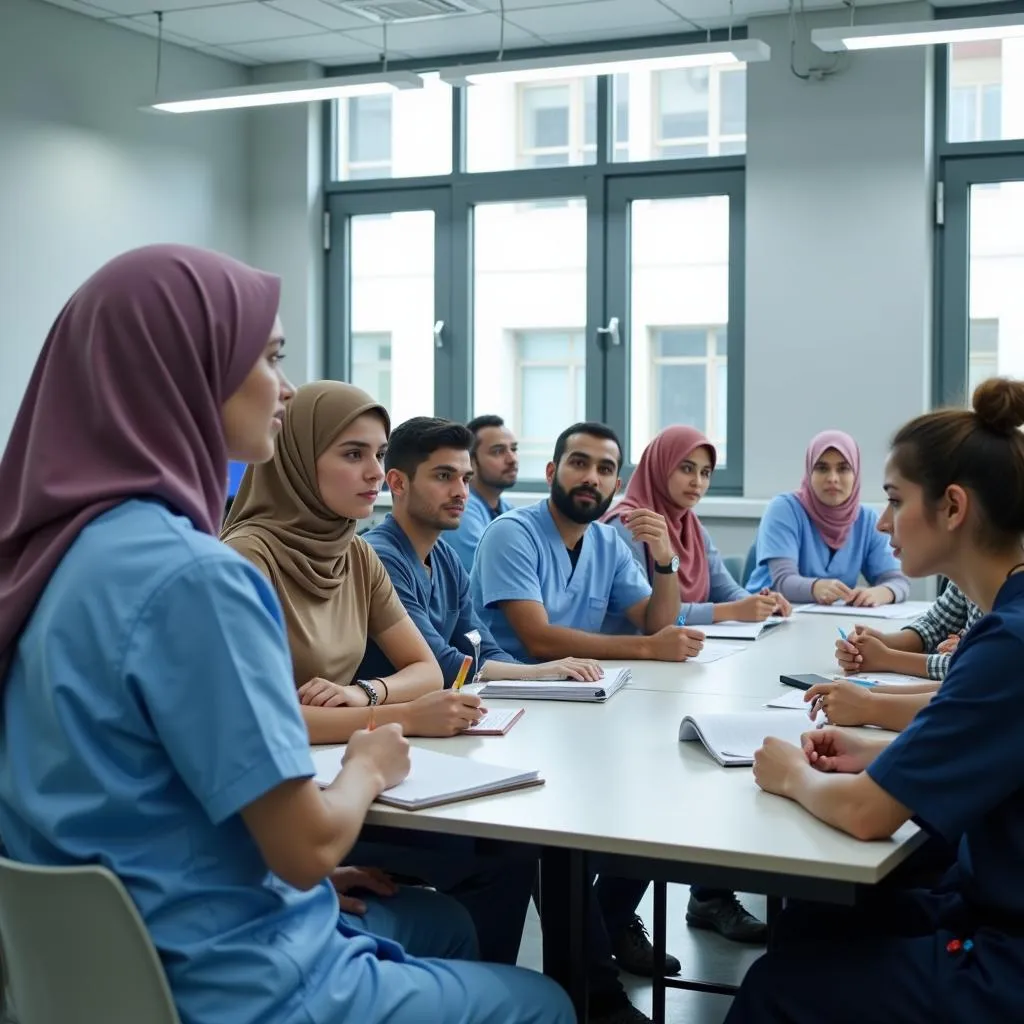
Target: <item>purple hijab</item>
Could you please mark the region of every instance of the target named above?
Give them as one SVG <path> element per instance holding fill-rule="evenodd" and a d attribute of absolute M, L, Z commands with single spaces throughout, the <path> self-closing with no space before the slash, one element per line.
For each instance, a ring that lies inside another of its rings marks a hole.
<path fill-rule="evenodd" d="M 128 252 L 108 262 L 79 288 L 56 319 L 36 363 L 0 465 L 0 686 L 5 680 L 17 640 L 56 567 L 83 528 L 100 514 L 133 496 L 155 497 L 191 520 L 197 529 L 216 537 L 225 502 L 228 460 L 221 418 L 221 405 L 240 387 L 267 344 L 279 306 L 280 280 L 216 253 L 179 245 L 155 245 Z"/>
<path fill-rule="evenodd" d="M 798 500 L 830 549 L 839 550 L 845 542 L 859 514 L 860 508 L 860 454 L 858 445 L 850 435 L 836 430 L 827 430 L 815 436 L 808 447 L 805 459 L 805 473 L 800 489 L 795 493 Z M 831 507 L 820 500 L 814 492 L 811 482 L 812 469 L 824 452 L 830 449 L 838 451 L 850 465 L 854 474 L 854 485 L 850 496 L 839 506 Z"/>

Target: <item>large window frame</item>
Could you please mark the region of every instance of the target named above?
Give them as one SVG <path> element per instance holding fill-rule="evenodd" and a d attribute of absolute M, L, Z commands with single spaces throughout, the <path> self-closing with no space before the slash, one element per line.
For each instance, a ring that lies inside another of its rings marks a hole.
<path fill-rule="evenodd" d="M 332 105 L 325 103 L 324 132 L 326 286 L 325 291 L 325 367 L 329 376 L 347 380 L 351 370 L 351 339 L 348 326 L 351 297 L 346 260 L 350 217 L 430 208 L 435 212 L 435 298 L 437 318 L 446 323 L 435 357 L 434 413 L 464 422 L 472 416 L 473 346 L 473 209 L 480 204 L 518 201 L 526 203 L 581 197 L 587 201 L 587 302 L 585 334 L 586 418 L 609 423 L 621 436 L 628 455 L 628 339 L 616 352 L 600 332 L 621 302 L 627 278 L 615 282 L 611 274 L 628 272 L 628 267 L 610 268 L 610 238 L 619 231 L 613 211 L 619 197 L 636 191 L 630 183 L 654 194 L 683 198 L 703 194 L 729 194 L 732 202 L 729 261 L 729 400 L 728 409 L 729 467 L 714 477 L 713 493 L 742 494 L 743 402 L 742 392 L 743 208 L 744 155 L 627 162 L 613 160 L 612 78 L 603 75 L 596 80 L 597 123 L 595 163 L 578 165 L 469 173 L 466 169 L 466 91 L 457 87 L 452 94 L 453 173 L 426 177 L 338 180 L 338 119 Z M 520 479 L 520 490 L 542 490 L 543 481 Z M 657 39 L 657 43 L 704 41 L 691 35 Z M 584 48 L 568 47 L 533 53 L 579 53 Z M 327 74 L 357 73 L 361 68 L 335 68 Z M 655 41 L 631 41 L 630 48 Z M 622 476 L 627 479 L 633 467 L 626 465 Z M 516 124 L 518 145 L 523 126 Z"/>

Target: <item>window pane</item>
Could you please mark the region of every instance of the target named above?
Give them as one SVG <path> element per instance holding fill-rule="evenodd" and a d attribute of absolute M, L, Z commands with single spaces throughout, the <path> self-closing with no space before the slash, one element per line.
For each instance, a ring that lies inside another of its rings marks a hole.
<path fill-rule="evenodd" d="M 729 294 L 729 198 L 724 196 L 633 201 L 630 210 L 631 243 L 630 262 L 630 458 L 634 465 L 656 432 L 670 423 L 683 423 L 699 427 L 719 446 L 726 442 L 724 411 L 719 411 L 717 397 L 724 387 L 725 374 L 709 389 L 710 374 L 725 366 Z M 714 339 L 713 355 L 709 354 L 709 337 Z M 719 451 L 719 466 L 725 463 Z"/>
<path fill-rule="evenodd" d="M 1024 38 L 955 43 L 948 47 L 949 67 L 947 137 L 950 142 L 986 141 L 1024 138 Z"/>
<path fill-rule="evenodd" d="M 738 63 L 729 65 L 634 72 L 614 76 L 612 91 L 613 115 L 613 161 L 642 161 L 742 154 L 746 147 L 746 66 Z"/>
<path fill-rule="evenodd" d="M 475 206 L 473 226 L 474 364 L 473 415 L 492 413 L 503 417 L 520 440 L 520 479 L 541 479 L 556 438 L 565 426 L 582 416 L 585 405 L 586 240 L 587 212 L 585 201 L 573 197 L 556 209 L 511 202 Z"/>
<path fill-rule="evenodd" d="M 467 170 L 477 172 L 591 163 L 596 160 L 596 79 L 590 77 L 549 82 L 511 83 L 503 82 L 466 87 L 467 149 Z"/>
<path fill-rule="evenodd" d="M 970 192 L 969 292 L 968 389 L 964 397 L 968 402 L 975 385 L 987 377 L 997 374 L 1024 378 L 1024 304 L 1020 296 L 1020 270 L 1024 254 L 1024 180 L 973 185 Z"/>
<path fill-rule="evenodd" d="M 424 89 L 399 90 L 385 95 L 355 97 L 338 100 L 335 107 L 338 140 L 337 173 L 338 180 L 356 180 L 448 174 L 452 172 L 452 90 L 436 74 L 426 75 Z"/>
<path fill-rule="evenodd" d="M 382 216 L 358 216 L 351 218 L 351 298 L 352 380 L 388 407 L 394 424 L 416 415 L 432 415 L 434 410 L 434 216 L 433 211 L 413 211 Z"/>

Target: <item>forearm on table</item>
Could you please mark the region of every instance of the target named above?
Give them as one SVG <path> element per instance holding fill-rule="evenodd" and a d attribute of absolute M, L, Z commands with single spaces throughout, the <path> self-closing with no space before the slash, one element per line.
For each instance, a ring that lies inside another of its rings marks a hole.
<path fill-rule="evenodd" d="M 872 689 L 872 694 L 895 694 L 900 695 L 923 694 L 933 694 L 937 692 L 941 684 L 937 681 L 931 680 L 923 680 L 918 684 L 879 684 Z"/>
<path fill-rule="evenodd" d="M 858 839 L 871 840 L 886 838 L 892 835 L 898 825 L 879 812 L 871 792 L 874 783 L 862 773 L 844 774 L 821 772 L 806 764 L 796 772 L 786 794 L 820 820 Z"/>
<path fill-rule="evenodd" d="M 927 646 L 920 634 L 913 629 L 908 627 L 893 633 L 883 634 L 882 639 L 886 646 L 893 650 L 917 654 L 924 654 Z"/>
<path fill-rule="evenodd" d="M 548 625 L 529 636 L 520 636 L 521 641 L 531 657 L 541 661 L 546 661 L 569 657 L 601 659 L 645 659 L 648 655 L 648 642 L 645 636 L 609 635 Z"/>
<path fill-rule="evenodd" d="M 371 684 L 377 689 L 379 700 L 385 704 L 397 704 L 407 702 L 443 687 L 443 677 L 435 660 L 414 662 L 389 676 L 378 677 L 377 681 L 370 680 Z M 385 684 L 383 690 L 380 685 L 380 679 Z"/>
<path fill-rule="evenodd" d="M 933 692 L 897 693 L 882 692 L 878 693 L 872 691 L 869 717 L 865 724 L 872 725 L 898 732 L 906 728 L 918 712 L 929 703 L 932 697 Z"/>
<path fill-rule="evenodd" d="M 806 577 L 799 574 L 796 560 L 787 558 L 774 558 L 767 560 L 772 582 L 772 588 L 792 603 L 797 604 L 814 603 L 813 586 L 817 579 L 810 577 Z"/>
<path fill-rule="evenodd" d="M 323 707 L 302 705 L 300 709 L 312 744 L 346 743 L 354 732 L 367 728 L 370 720 L 370 707 Z M 405 728 L 405 713 L 403 704 L 390 703 L 386 705 L 379 705 L 374 708 L 374 721 L 378 726 L 396 721 Z"/>
<path fill-rule="evenodd" d="M 484 662 L 481 674 L 482 681 L 503 680 L 524 680 L 538 677 L 538 666 L 525 664 L 513 661 L 501 661 L 492 659 Z"/>
<path fill-rule="evenodd" d="M 928 657 L 924 654 L 890 649 L 885 655 L 883 670 L 908 675 L 920 676 L 923 680 L 928 678 Z"/>

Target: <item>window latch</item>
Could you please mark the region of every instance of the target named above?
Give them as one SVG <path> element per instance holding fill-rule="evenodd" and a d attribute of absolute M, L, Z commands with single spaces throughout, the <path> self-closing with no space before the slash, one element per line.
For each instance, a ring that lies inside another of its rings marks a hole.
<path fill-rule="evenodd" d="M 445 325 L 445 321 L 440 319 L 435 322 L 433 329 L 433 333 L 435 348 L 439 349 L 443 348 L 443 332 Z"/>
<path fill-rule="evenodd" d="M 597 328 L 598 335 L 607 339 L 610 346 L 620 346 L 621 340 L 619 330 L 619 318 L 614 316 L 609 319 L 607 326 Z"/>

